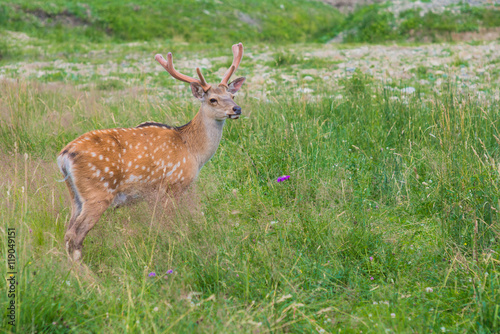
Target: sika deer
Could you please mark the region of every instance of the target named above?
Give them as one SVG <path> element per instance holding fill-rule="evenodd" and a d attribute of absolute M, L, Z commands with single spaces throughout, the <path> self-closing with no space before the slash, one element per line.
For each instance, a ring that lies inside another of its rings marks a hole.
<path fill-rule="evenodd" d="M 243 47 L 241 43 L 232 46 L 233 62 L 218 87 L 211 87 L 205 80 L 198 67 L 196 70 L 200 80 L 178 73 L 173 66 L 172 54 L 168 53 L 166 61 L 159 53 L 154 58 L 176 79 L 190 83 L 193 95 L 201 101 L 201 107 L 193 120 L 183 126 L 175 127 L 153 122 L 145 122 L 134 128 L 120 128 L 90 131 L 71 142 L 59 153 L 57 161 L 71 196 L 72 212 L 65 236 L 66 249 L 73 260 L 80 260 L 84 238 L 97 222 L 109 206 L 124 204 L 141 193 L 164 190 L 170 192 L 183 190 L 195 180 L 201 168 L 215 153 L 221 139 L 223 126 L 227 118 L 238 119 L 242 109 L 233 101 L 234 95 L 241 87 L 246 78 L 241 77 L 228 84 L 228 80 L 238 67 L 243 55 Z"/>

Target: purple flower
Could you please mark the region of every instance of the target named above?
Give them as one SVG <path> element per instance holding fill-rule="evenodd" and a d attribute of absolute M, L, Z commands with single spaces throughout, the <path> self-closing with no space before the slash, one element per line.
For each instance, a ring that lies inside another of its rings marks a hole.
<path fill-rule="evenodd" d="M 29 229 L 29 233 L 32 233 L 32 229 L 30 227 Z"/>
<path fill-rule="evenodd" d="M 155 272 L 151 272 L 147 275 L 150 277 L 156 277 L 156 273 Z"/>
<path fill-rule="evenodd" d="M 170 269 L 165 273 L 170 274 L 174 273 L 173 272 L 173 271 L 174 270 Z"/>
<path fill-rule="evenodd" d="M 277 182 L 281 182 L 289 179 L 290 177 L 290 175 L 284 175 L 286 176 L 279 177 L 277 180 Z"/>
<path fill-rule="evenodd" d="M 236 274 L 236 277 L 239 277 L 239 274 Z"/>
<path fill-rule="evenodd" d="M 370 277 L 370 280 L 374 280 L 374 277 Z"/>
<path fill-rule="evenodd" d="M 371 261 L 373 261 L 373 257 L 370 256 L 369 259 Z"/>

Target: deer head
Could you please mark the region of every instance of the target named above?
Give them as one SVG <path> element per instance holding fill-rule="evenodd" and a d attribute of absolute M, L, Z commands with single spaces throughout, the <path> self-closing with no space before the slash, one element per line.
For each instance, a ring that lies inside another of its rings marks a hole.
<path fill-rule="evenodd" d="M 245 77 L 238 78 L 228 84 L 229 79 L 238 67 L 242 59 L 243 53 L 243 46 L 241 42 L 232 46 L 233 56 L 233 60 L 232 64 L 226 72 L 218 86 L 214 88 L 207 83 L 199 68 L 195 68 L 199 79 L 192 78 L 179 72 L 174 68 L 173 61 L 173 57 L 171 51 L 167 55 L 166 61 L 161 54 L 157 54 L 155 58 L 166 70 L 171 76 L 178 80 L 190 83 L 191 89 L 193 94 L 202 104 L 201 111 L 208 117 L 219 121 L 223 121 L 228 118 L 233 119 L 237 119 L 241 114 L 241 107 L 234 102 L 234 95 L 241 87 L 245 81 Z"/>

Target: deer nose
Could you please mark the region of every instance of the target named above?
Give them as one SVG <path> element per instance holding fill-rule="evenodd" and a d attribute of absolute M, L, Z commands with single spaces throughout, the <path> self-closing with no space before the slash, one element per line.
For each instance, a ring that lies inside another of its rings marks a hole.
<path fill-rule="evenodd" d="M 235 113 L 235 114 L 240 115 L 241 113 L 241 107 L 237 106 L 235 106 L 232 108 Z"/>

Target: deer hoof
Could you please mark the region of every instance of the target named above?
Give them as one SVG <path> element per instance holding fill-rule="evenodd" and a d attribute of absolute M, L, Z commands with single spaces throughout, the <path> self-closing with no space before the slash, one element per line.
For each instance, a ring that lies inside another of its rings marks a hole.
<path fill-rule="evenodd" d="M 82 255 L 80 250 L 75 250 L 73 251 L 73 255 L 72 257 L 74 261 L 80 261 Z"/>

